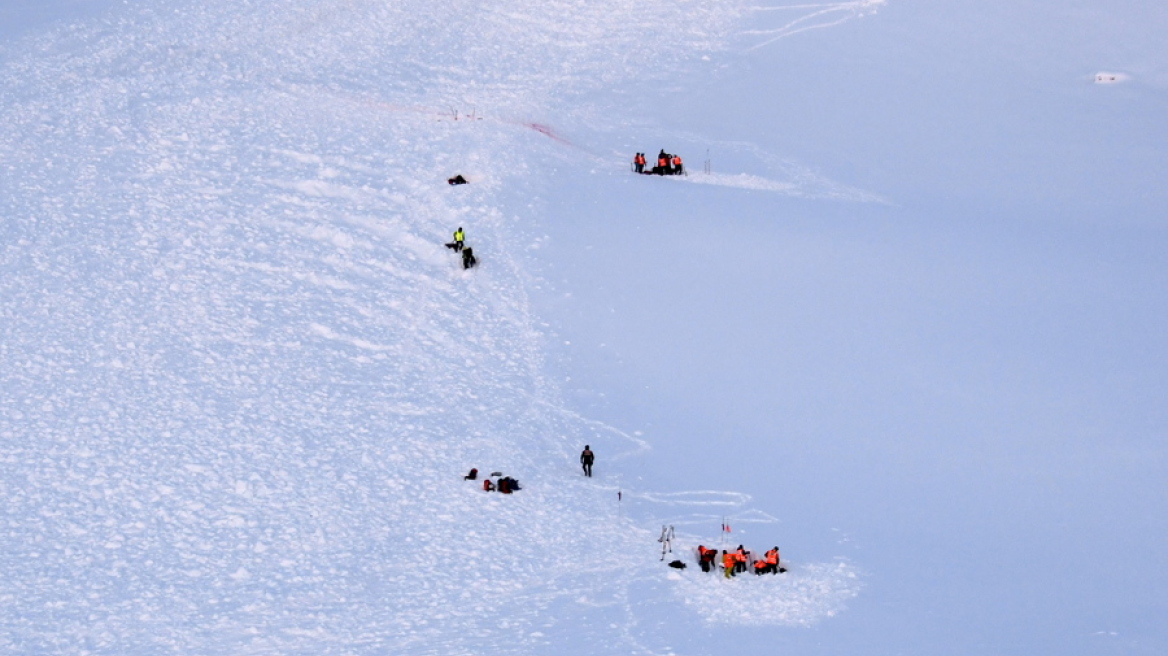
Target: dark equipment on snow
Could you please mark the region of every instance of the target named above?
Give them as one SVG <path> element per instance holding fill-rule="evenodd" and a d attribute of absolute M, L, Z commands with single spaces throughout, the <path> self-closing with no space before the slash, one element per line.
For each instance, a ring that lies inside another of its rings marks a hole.
<path fill-rule="evenodd" d="M 477 260 L 473 254 L 473 248 L 467 247 L 462 250 L 462 257 L 464 270 L 476 266 Z"/>
<path fill-rule="evenodd" d="M 673 568 L 682 570 L 686 569 L 687 565 L 683 562 L 679 560 L 675 560 L 671 562 L 670 561 L 669 566 Z"/>
<path fill-rule="evenodd" d="M 477 468 L 472 468 L 466 476 L 464 476 L 464 480 L 476 480 L 477 478 L 478 472 Z"/>
<path fill-rule="evenodd" d="M 518 481 L 510 476 L 499 478 L 498 482 L 493 482 L 488 478 L 483 480 L 483 490 L 488 492 L 495 491 L 506 494 L 510 494 L 514 492 L 523 489 Z M 494 472 L 490 476 L 502 476 L 500 472 Z"/>
<path fill-rule="evenodd" d="M 452 186 L 466 184 L 469 182 L 460 174 L 448 179 L 448 184 Z"/>

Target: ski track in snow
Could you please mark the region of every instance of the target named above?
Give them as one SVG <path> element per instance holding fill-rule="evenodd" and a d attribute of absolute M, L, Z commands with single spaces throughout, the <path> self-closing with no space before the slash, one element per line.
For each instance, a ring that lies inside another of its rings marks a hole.
<path fill-rule="evenodd" d="M 581 651 L 582 645 L 563 644 L 560 620 L 593 636 L 587 652 L 644 652 L 627 587 L 636 580 L 661 580 L 652 533 L 613 513 L 608 480 L 583 481 L 571 464 L 585 439 L 617 452 L 646 449 L 644 441 L 567 412 L 543 370 L 542 331 L 528 309 L 522 265 L 522 185 L 533 153 L 560 146 L 543 117 L 591 89 L 639 74 L 647 55 L 638 45 L 667 37 L 680 47 L 656 55 L 661 71 L 726 42 L 741 12 L 734 2 L 555 2 L 533 8 L 519 3 L 297 1 L 283 3 L 155 2 L 18 42 L 0 69 L 0 203 L 4 217 L 0 272 L 0 424 L 4 546 L 0 552 L 0 650 L 9 653 L 536 653 Z M 855 590 L 848 565 L 808 565 L 785 579 L 732 586 L 680 577 L 675 591 L 701 614 L 701 599 L 745 606 L 759 623 L 807 624 L 835 612 Z M 459 477 L 472 466 L 514 474 L 526 488 L 512 496 L 486 494 Z M 457 225 L 465 225 L 482 265 L 465 273 L 440 245 Z M 461 171 L 475 184 L 450 189 L 443 180 Z M 719 494 L 693 493 L 677 502 L 718 503 Z"/>
<path fill-rule="evenodd" d="M 849 187 L 823 179 L 807 171 L 792 172 L 787 180 L 781 181 L 745 173 L 736 174 L 692 172 L 684 176 L 664 176 L 669 180 L 697 184 L 721 186 L 756 191 L 775 192 L 792 197 L 870 203 L 888 203 L 885 199 L 865 191 Z"/>
<path fill-rule="evenodd" d="M 771 15 L 783 16 L 779 25 L 744 30 L 742 34 L 752 37 L 765 37 L 762 41 L 747 48 L 747 50 L 755 50 L 772 44 L 782 39 L 808 31 L 833 27 L 853 19 L 874 13 L 886 4 L 886 0 L 851 0 L 843 2 L 836 2 L 753 7 L 749 9 L 755 16 L 751 19 L 763 23 L 768 23 Z"/>

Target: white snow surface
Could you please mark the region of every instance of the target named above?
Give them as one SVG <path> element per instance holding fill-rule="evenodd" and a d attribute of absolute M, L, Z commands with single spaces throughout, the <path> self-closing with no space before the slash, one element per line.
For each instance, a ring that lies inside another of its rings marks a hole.
<path fill-rule="evenodd" d="M 631 587 L 643 584 L 672 586 L 673 602 L 712 623 L 808 625 L 838 612 L 860 587 L 854 566 L 793 555 L 790 575 L 731 581 L 663 568 L 652 528 L 618 513 L 603 465 L 644 449 L 642 441 L 571 413 L 546 370 L 545 329 L 526 299 L 537 279 L 525 267 L 524 252 L 539 240 L 527 229 L 540 172 L 572 142 L 555 128 L 589 92 L 649 74 L 663 76 L 750 34 L 739 24 L 745 8 L 733 0 L 507 2 L 415 1 L 159 1 L 123 7 L 96 20 L 33 33 L 8 45 L 0 72 L 0 206 L 4 215 L 0 276 L 0 491 L 5 499 L 0 557 L 0 652 L 121 654 L 646 653 Z M 512 496 L 488 494 L 460 478 L 471 467 L 515 475 L 525 488 Z M 461 224 L 481 266 L 465 272 L 441 243 Z M 718 491 L 674 500 L 682 508 L 722 501 L 745 513 L 749 500 Z M 723 175 L 713 183 L 786 192 L 796 183 Z M 582 479 L 574 459 L 585 441 L 602 454 L 596 479 Z M 444 180 L 458 171 L 473 184 L 451 189 Z"/>

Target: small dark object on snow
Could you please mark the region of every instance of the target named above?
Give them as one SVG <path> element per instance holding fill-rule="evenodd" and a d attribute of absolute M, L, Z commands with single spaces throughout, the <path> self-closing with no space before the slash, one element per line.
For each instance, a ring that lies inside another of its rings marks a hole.
<path fill-rule="evenodd" d="M 500 493 L 508 494 L 522 489 L 518 481 L 510 477 L 504 477 L 499 480 L 497 488 Z"/>
<path fill-rule="evenodd" d="M 460 174 L 448 179 L 448 184 L 452 186 L 458 185 L 467 184 L 467 180 Z"/>
<path fill-rule="evenodd" d="M 473 267 L 477 264 L 477 260 L 473 254 L 473 249 L 470 247 L 465 247 L 462 251 L 463 269 L 468 269 Z"/>
<path fill-rule="evenodd" d="M 478 472 L 477 468 L 472 468 L 466 476 L 464 476 L 464 480 L 476 480 L 477 478 Z"/>
<path fill-rule="evenodd" d="M 686 563 L 685 563 L 680 560 L 675 560 L 669 563 L 670 567 L 683 570 L 687 567 Z"/>
<path fill-rule="evenodd" d="M 504 476 L 502 472 L 495 471 L 497 472 L 493 472 L 489 475 L 492 477 L 499 477 Z"/>

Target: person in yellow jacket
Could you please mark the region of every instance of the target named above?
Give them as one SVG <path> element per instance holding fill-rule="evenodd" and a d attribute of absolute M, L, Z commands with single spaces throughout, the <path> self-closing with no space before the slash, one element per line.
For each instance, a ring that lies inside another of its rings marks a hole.
<path fill-rule="evenodd" d="M 463 248 L 465 238 L 465 234 L 462 227 L 459 227 L 453 234 L 453 241 L 445 246 L 452 249 L 456 252 L 460 252 Z"/>

